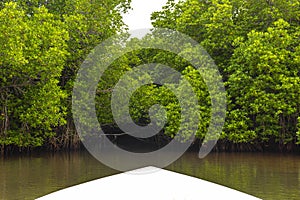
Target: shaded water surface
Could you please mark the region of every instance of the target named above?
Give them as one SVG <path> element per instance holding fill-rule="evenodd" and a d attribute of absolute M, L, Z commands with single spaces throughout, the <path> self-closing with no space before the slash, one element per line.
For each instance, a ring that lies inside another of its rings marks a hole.
<path fill-rule="evenodd" d="M 300 155 L 279 154 L 245 153 L 212 153 L 204 159 L 199 159 L 196 153 L 187 153 L 166 169 L 197 177 L 233 188 L 253 195 L 265 199 L 300 199 Z M 103 165 L 96 160 L 86 152 L 73 152 L 71 153 L 39 154 L 28 156 L 15 156 L 3 159 L 0 159 L 0 199 L 33 199 L 63 188 L 91 180 L 118 173 L 118 172 Z M 190 188 L 197 190 L 202 188 Z"/>

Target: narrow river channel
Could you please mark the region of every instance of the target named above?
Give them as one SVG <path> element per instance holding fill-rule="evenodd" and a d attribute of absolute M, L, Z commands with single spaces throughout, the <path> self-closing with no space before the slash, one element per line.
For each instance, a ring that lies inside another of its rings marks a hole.
<path fill-rule="evenodd" d="M 174 163 L 167 167 L 167 169 L 196 177 L 230 187 L 264 199 L 300 199 L 300 155 L 260 153 L 212 153 L 204 159 L 199 159 L 196 153 L 188 153 L 185 154 Z M 0 199 L 8 200 L 13 199 L 33 199 L 63 188 L 91 180 L 115 174 L 120 173 L 101 164 L 86 152 L 71 152 L 73 153 L 39 154 L 34 154 L 30 156 L 14 156 L 7 158 L 0 158 Z M 201 190 L 201 188 L 191 188 L 191 190 Z M 166 190 L 173 190 L 170 188 L 166 185 Z M 155 186 L 152 191 L 155 192 Z"/>

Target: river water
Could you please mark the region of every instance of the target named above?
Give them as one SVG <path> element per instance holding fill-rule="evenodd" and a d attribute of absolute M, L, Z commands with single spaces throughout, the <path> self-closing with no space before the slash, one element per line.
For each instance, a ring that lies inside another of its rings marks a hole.
<path fill-rule="evenodd" d="M 167 169 L 203 179 L 233 188 L 264 199 L 300 199 L 300 155 L 283 154 L 243 153 L 212 153 L 203 159 L 199 159 L 196 153 L 189 152 L 185 154 L 174 163 L 167 167 Z M 29 156 L 15 156 L 7 158 L 0 158 L 0 199 L 33 199 L 63 188 L 110 175 L 120 173 L 103 165 L 86 152 L 71 152 L 73 153 L 36 154 Z M 190 188 L 196 190 L 202 188 Z M 167 189 L 171 189 L 166 186 Z"/>

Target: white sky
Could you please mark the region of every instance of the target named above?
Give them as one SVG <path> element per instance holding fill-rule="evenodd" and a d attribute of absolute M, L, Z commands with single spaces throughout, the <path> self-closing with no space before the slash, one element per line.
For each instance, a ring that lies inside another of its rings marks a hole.
<path fill-rule="evenodd" d="M 123 14 L 123 19 L 126 24 L 128 25 L 130 30 L 138 29 L 143 28 L 152 28 L 150 17 L 151 17 L 151 13 L 155 11 L 160 11 L 165 4 L 166 4 L 167 0 L 132 0 L 131 5 L 132 9 L 134 10 L 129 10 L 129 12 L 124 15 Z"/>

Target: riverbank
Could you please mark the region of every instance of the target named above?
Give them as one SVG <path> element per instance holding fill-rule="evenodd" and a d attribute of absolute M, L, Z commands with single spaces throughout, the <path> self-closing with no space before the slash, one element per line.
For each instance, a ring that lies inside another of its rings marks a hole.
<path fill-rule="evenodd" d="M 285 153 L 300 154 L 300 145 L 292 144 L 294 143 L 281 144 L 273 140 L 267 142 L 239 143 L 234 143 L 230 141 L 224 140 L 219 140 L 211 152 L 257 152 L 261 153 L 265 152 L 272 153 Z M 112 143 L 125 150 L 133 152 L 140 153 L 155 151 L 163 147 L 169 143 L 173 139 L 168 137 L 160 135 L 145 139 L 138 139 L 131 136 L 121 134 L 120 136 L 112 135 L 108 136 Z M 86 149 L 79 139 L 75 145 L 58 145 L 55 147 L 49 143 L 46 145 L 38 147 L 28 147 L 24 148 L 15 146 L 6 146 L 2 148 L 0 152 L 2 157 L 6 157 L 12 155 L 30 155 L 37 152 L 50 152 L 48 153 L 81 151 Z M 202 140 L 196 139 L 187 151 L 190 152 L 198 152 L 202 144 Z"/>

